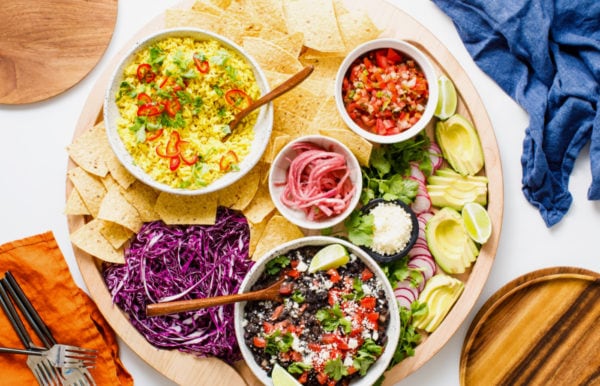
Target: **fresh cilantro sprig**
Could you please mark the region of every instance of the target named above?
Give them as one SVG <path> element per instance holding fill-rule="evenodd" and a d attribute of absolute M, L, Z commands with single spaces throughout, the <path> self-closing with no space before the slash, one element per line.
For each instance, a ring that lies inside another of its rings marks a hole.
<path fill-rule="evenodd" d="M 272 355 L 276 355 L 281 352 L 282 353 L 288 352 L 291 348 L 294 339 L 292 333 L 287 332 L 283 335 L 279 329 L 270 334 L 265 337 L 266 342 L 265 353 Z"/>
<path fill-rule="evenodd" d="M 273 259 L 267 263 L 265 267 L 265 272 L 266 270 L 267 274 L 271 276 L 276 275 L 284 268 L 285 268 L 290 265 L 290 260 L 287 256 L 282 255 Z"/>
<path fill-rule="evenodd" d="M 383 350 L 382 346 L 378 345 L 371 339 L 366 339 L 365 341 L 358 351 L 356 356 L 353 362 L 353 365 L 358 371 L 361 376 L 365 375 L 370 367 L 377 359 L 381 354 Z"/>
<path fill-rule="evenodd" d="M 324 371 L 332 380 L 338 381 L 348 374 L 348 370 L 340 358 L 335 359 L 327 361 L 325 365 Z"/>
<path fill-rule="evenodd" d="M 312 365 L 302 362 L 293 362 L 289 367 L 288 365 L 287 371 L 291 374 L 295 374 L 300 375 L 307 371 L 311 370 L 312 369 Z"/>
<path fill-rule="evenodd" d="M 315 313 L 316 318 L 321 324 L 324 330 L 330 332 L 336 331 L 340 327 L 346 334 L 351 332 L 352 326 L 350 320 L 346 319 L 338 303 L 333 306 L 334 307 L 329 307 L 320 309 Z"/>

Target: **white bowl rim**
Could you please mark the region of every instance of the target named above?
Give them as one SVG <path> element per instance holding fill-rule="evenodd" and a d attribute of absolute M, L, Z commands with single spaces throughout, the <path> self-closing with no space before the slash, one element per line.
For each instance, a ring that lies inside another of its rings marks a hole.
<path fill-rule="evenodd" d="M 200 39 L 214 39 L 237 52 L 251 65 L 258 85 L 263 95 L 270 91 L 269 83 L 264 72 L 258 62 L 236 43 L 223 36 L 207 30 L 191 27 L 179 27 L 159 30 L 137 41 L 130 49 L 126 51 L 113 70 L 104 96 L 103 113 L 103 118 L 110 145 L 122 165 L 138 180 L 160 191 L 180 195 L 199 195 L 211 193 L 222 189 L 234 183 L 243 177 L 259 162 L 267 147 L 270 140 L 273 124 L 273 103 L 269 102 L 260 108 L 255 128 L 259 128 L 262 133 L 260 142 L 256 134 L 251 146 L 256 148 L 241 161 L 239 171 L 226 174 L 205 187 L 197 189 L 186 189 L 173 187 L 150 178 L 141 168 L 133 164 L 131 156 L 120 139 L 116 126 L 111 125 L 111 117 L 119 114 L 118 109 L 109 103 L 113 98 L 118 83 L 116 80 L 121 78 L 124 69 L 131 59 L 132 55 L 153 42 L 168 37 L 196 37 Z"/>
<path fill-rule="evenodd" d="M 411 138 L 421 132 L 430 122 L 433 118 L 437 103 L 439 92 L 436 71 L 430 59 L 419 49 L 415 46 L 403 40 L 395 38 L 378 38 L 361 44 L 353 49 L 345 58 L 342 62 L 336 75 L 334 93 L 337 107 L 340 114 L 345 123 L 357 134 L 372 142 L 383 144 L 388 144 L 400 142 Z M 356 124 L 348 115 L 341 96 L 341 90 L 343 79 L 350 66 L 357 58 L 366 53 L 381 48 L 393 48 L 398 50 L 404 52 L 418 63 L 425 75 L 428 82 L 429 92 L 428 102 L 421 118 L 417 123 L 407 130 L 397 134 L 386 136 L 378 135 L 365 130 Z"/>
<path fill-rule="evenodd" d="M 242 282 L 238 293 L 242 293 L 253 285 L 263 272 L 265 264 L 273 258 L 288 251 L 305 246 L 323 246 L 335 243 L 341 244 L 364 262 L 381 281 L 388 300 L 390 319 L 386 332 L 387 342 L 383 353 L 369 369 L 365 376 L 354 379 L 349 385 L 354 386 L 368 386 L 372 384 L 386 371 L 389 364 L 392 359 L 397 346 L 400 334 L 400 324 L 399 307 L 390 283 L 378 263 L 363 250 L 346 240 L 330 236 L 306 236 L 282 244 L 270 250 L 260 257 L 247 273 Z M 243 312 L 246 302 L 239 302 L 234 304 L 234 322 L 236 338 L 244 360 L 257 378 L 267 386 L 273 386 L 272 380 L 256 362 L 253 355 L 247 347 L 244 338 L 244 329 L 242 325 Z"/>
<path fill-rule="evenodd" d="M 302 228 L 313 230 L 325 229 L 337 225 L 347 218 L 358 204 L 362 190 L 362 179 L 361 168 L 357 158 L 353 152 L 342 142 L 334 138 L 324 135 L 316 134 L 312 134 L 295 138 L 289 142 L 281 149 L 273 160 L 269 169 L 268 184 L 271 199 L 279 212 L 289 221 Z M 304 217 L 304 212 L 292 209 L 283 204 L 277 195 L 281 189 L 276 188 L 273 178 L 275 169 L 283 162 L 285 162 L 284 157 L 291 149 L 293 145 L 300 142 L 309 142 L 317 144 L 328 143 L 336 146 L 345 152 L 348 167 L 357 169 L 358 173 L 351 173 L 350 177 L 355 187 L 355 193 L 345 211 L 338 215 L 321 221 L 310 221 Z"/>

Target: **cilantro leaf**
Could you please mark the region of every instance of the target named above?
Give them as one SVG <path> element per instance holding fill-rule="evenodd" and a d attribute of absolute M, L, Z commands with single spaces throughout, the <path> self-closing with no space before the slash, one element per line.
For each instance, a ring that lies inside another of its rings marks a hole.
<path fill-rule="evenodd" d="M 272 275 L 270 276 L 276 275 L 284 268 L 290 265 L 290 260 L 287 256 L 282 255 L 273 259 L 266 264 L 265 269 L 268 275 Z"/>
<path fill-rule="evenodd" d="M 350 321 L 346 319 L 338 303 L 333 306 L 334 307 L 329 307 L 320 309 L 316 312 L 315 316 L 318 321 L 322 324 L 324 330 L 330 332 L 336 331 L 340 327 L 346 333 L 350 333 L 352 329 L 352 325 Z"/>
<path fill-rule="evenodd" d="M 348 232 L 348 237 L 351 242 L 355 244 L 370 247 L 373 239 L 373 235 L 374 217 L 371 215 L 363 215 L 359 210 L 354 210 L 344 224 Z"/>
<path fill-rule="evenodd" d="M 344 365 L 341 359 L 337 358 L 338 359 L 327 361 L 325 365 L 324 372 L 331 378 L 336 381 L 338 381 L 348 374 L 348 369 Z"/>
<path fill-rule="evenodd" d="M 293 362 L 289 367 L 288 365 L 287 371 L 291 374 L 299 374 L 297 375 L 303 374 L 303 373 L 312 369 L 312 365 L 306 363 L 300 362 Z"/>

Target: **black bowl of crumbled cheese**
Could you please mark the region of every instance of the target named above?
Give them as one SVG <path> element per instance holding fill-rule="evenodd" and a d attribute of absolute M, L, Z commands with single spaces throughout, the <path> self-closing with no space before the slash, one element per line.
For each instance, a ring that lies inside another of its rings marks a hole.
<path fill-rule="evenodd" d="M 370 201 L 361 208 L 362 215 L 371 217 L 369 224 L 372 220 L 372 239 L 369 246 L 360 246 L 364 250 L 379 263 L 388 263 L 399 259 L 407 255 L 414 245 L 418 237 L 419 231 L 419 226 L 417 217 L 414 211 L 407 204 L 400 200 L 386 200 L 381 198 L 377 198 Z"/>

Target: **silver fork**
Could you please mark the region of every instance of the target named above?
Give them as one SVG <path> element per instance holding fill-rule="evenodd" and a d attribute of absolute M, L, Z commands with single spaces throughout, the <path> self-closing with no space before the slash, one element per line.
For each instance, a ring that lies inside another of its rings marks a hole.
<path fill-rule="evenodd" d="M 7 288 L 19 308 L 36 334 L 47 348 L 53 347 L 57 342 L 52 333 L 35 309 L 11 272 L 7 270 L 4 280 Z M 58 375 L 63 385 L 74 386 L 97 386 L 92 376 L 87 367 L 81 367 L 79 368 L 62 368 Z"/>
<path fill-rule="evenodd" d="M 12 326 L 21 341 L 26 348 L 32 350 L 39 349 L 33 342 L 10 299 L 5 287 L 5 283 L 3 279 L 0 283 L 0 303 Z M 49 362 L 46 358 L 33 355 L 28 355 L 26 363 L 29 368 L 40 385 L 47 386 L 61 385 L 61 374 Z"/>

